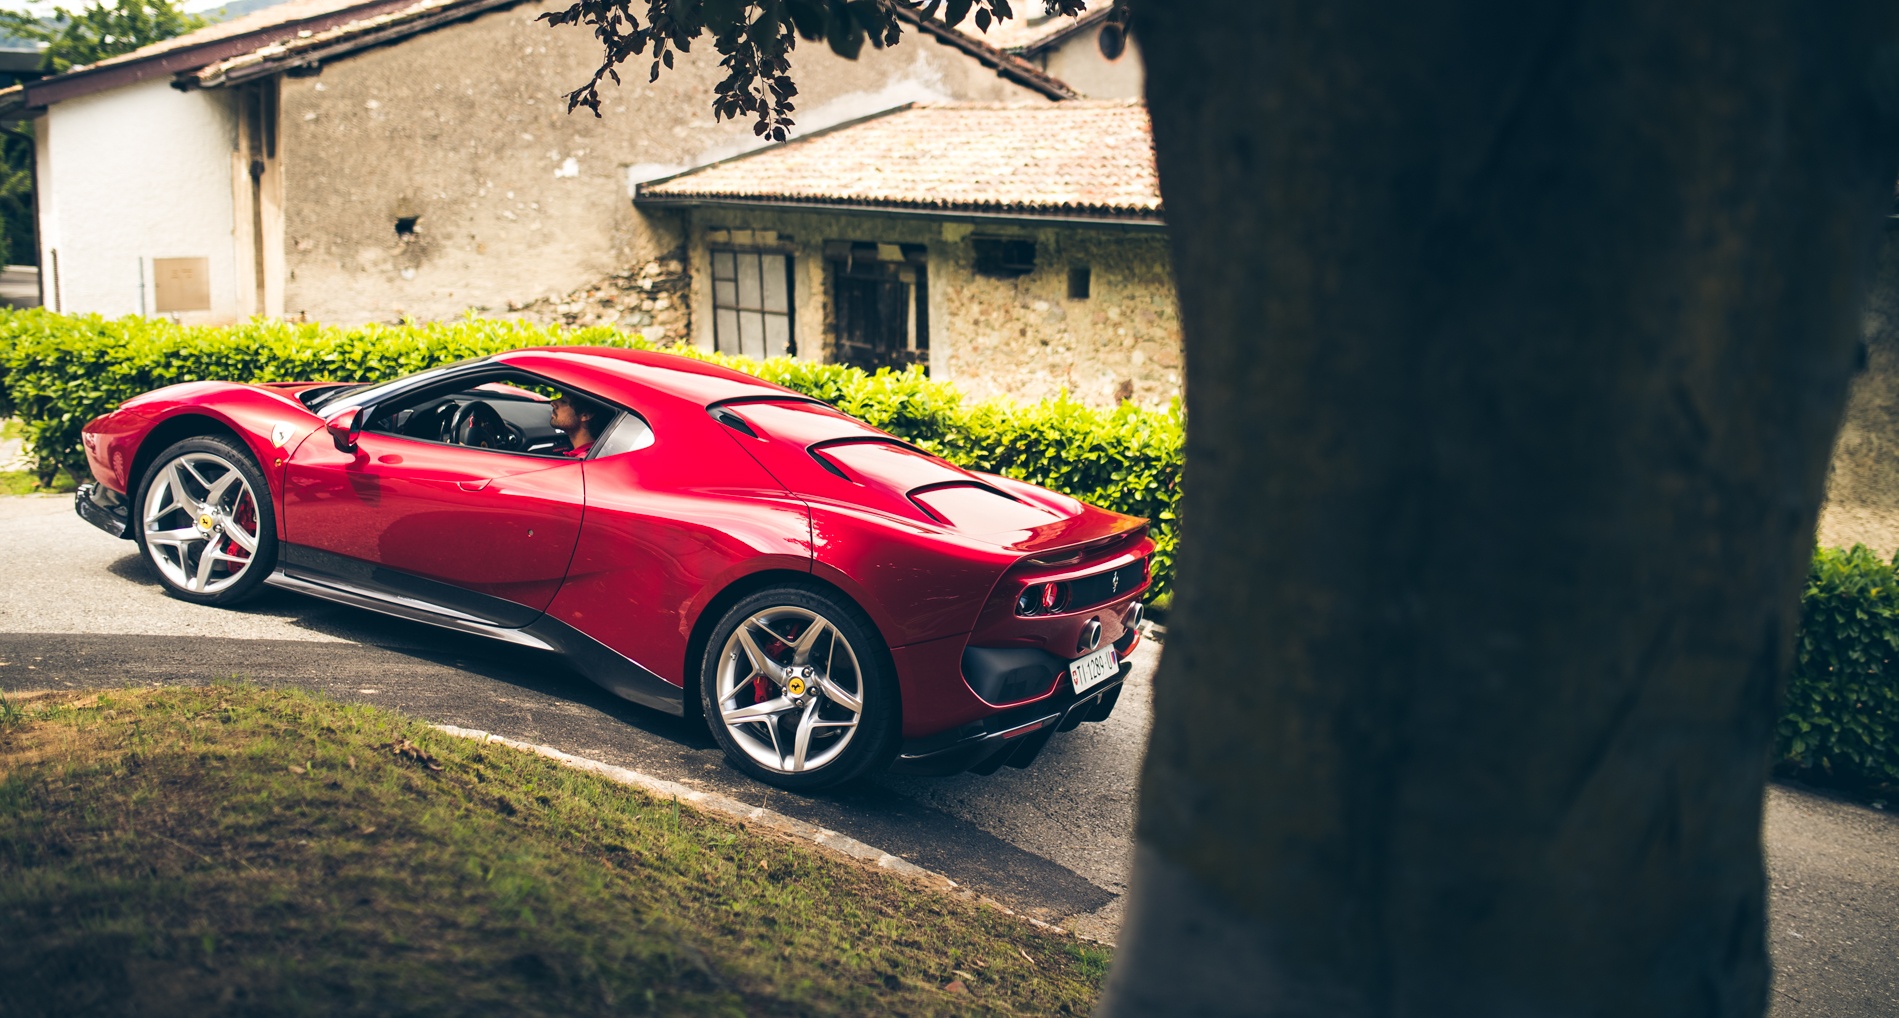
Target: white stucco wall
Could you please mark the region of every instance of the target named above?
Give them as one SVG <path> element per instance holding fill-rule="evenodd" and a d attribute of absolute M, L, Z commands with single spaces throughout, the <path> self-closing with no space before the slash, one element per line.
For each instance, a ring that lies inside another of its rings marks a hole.
<path fill-rule="evenodd" d="M 250 302 L 241 288 L 234 239 L 233 157 L 235 122 L 224 92 L 179 92 L 161 78 L 53 105 L 38 125 L 45 139 L 39 169 L 42 265 L 47 277 L 47 305 L 54 304 L 53 255 L 57 252 L 57 294 L 61 311 L 114 316 L 141 312 L 141 281 L 147 313 L 154 308 L 153 259 L 203 257 L 209 259 L 211 310 L 178 314 L 183 321 L 228 321 L 244 316 Z"/>
<path fill-rule="evenodd" d="M 1067 38 L 1037 61 L 1045 71 L 1069 85 L 1083 96 L 1093 99 L 1144 99 L 1144 68 L 1138 45 L 1132 36 L 1127 36 L 1125 50 L 1116 59 L 1108 60 L 1100 49 L 1099 37 L 1104 25 L 1094 25 Z"/>

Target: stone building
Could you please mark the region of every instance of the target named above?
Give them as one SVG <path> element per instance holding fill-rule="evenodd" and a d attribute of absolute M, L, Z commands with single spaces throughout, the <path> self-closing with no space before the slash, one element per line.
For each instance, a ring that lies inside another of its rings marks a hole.
<path fill-rule="evenodd" d="M 1057 103 L 917 103 L 639 186 L 634 204 L 651 217 L 673 216 L 686 242 L 695 343 L 755 357 L 789 353 L 872 368 L 920 363 L 974 395 L 1037 399 L 1063 391 L 1099 407 L 1130 397 L 1145 405 L 1161 405 L 1180 392 L 1180 334 L 1146 112 L 1139 103 L 1072 101 Z"/>
<path fill-rule="evenodd" d="M 633 185 L 758 146 L 750 124 L 712 119 L 713 84 L 724 75 L 710 46 L 696 48 L 652 83 L 640 67 L 628 67 L 625 86 L 603 88 L 603 117 L 568 112 L 564 94 L 589 80 L 601 56 L 591 32 L 537 22 L 554 5 L 538 0 L 293 0 L 112 59 L 0 92 L 0 117 L 35 119 L 41 250 L 47 304 L 66 311 L 165 314 L 186 321 L 227 321 L 259 314 L 345 323 L 558 307 L 561 295 L 679 283 L 665 259 L 683 244 L 670 219 L 648 220 L 628 201 Z M 913 15 L 903 45 L 846 61 L 817 45 L 798 49 L 799 127 L 811 130 L 916 100 L 1055 101 L 1075 93 L 1028 62 Z M 671 336 L 669 324 L 638 305 L 617 323 Z"/>
<path fill-rule="evenodd" d="M 163 314 L 186 322 L 223 322 L 259 315 L 344 324 L 478 314 L 614 325 L 661 339 L 878 366 L 920 363 L 978 396 L 1042 397 L 1065 391 L 1099 406 L 1127 397 L 1156 406 L 1179 392 L 1180 343 L 1146 118 L 1138 103 L 1087 101 L 1043 67 L 1068 66 L 1109 92 L 1139 90 L 1138 54 L 1099 15 L 991 28 L 1021 55 L 898 8 L 908 27 L 903 45 L 843 61 L 819 45 L 797 50 L 799 135 L 762 150 L 749 122 L 716 122 L 711 109 L 719 57 L 702 46 L 650 83 L 640 67 L 603 89 L 603 117 L 569 112 L 564 94 L 591 79 L 601 52 L 590 32 L 541 24 L 548 0 L 291 0 L 107 61 L 0 91 L 0 117 L 34 118 L 44 301 L 62 312 Z M 778 309 L 734 303 L 753 279 L 782 280 L 749 296 L 786 302 Z"/>

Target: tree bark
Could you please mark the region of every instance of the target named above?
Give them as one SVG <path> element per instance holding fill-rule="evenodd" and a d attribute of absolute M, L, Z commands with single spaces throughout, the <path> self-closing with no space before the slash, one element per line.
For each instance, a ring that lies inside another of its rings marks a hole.
<path fill-rule="evenodd" d="M 1102 1014 L 1734 1016 L 1760 1014 L 1768 987 L 1760 826 L 1767 757 L 1829 452 L 1854 360 L 1859 283 L 1895 180 L 1899 66 L 1889 3 L 1374 3 L 1363 0 L 1136 0 L 1134 31 L 1141 43 L 1187 344 L 1188 489 L 1179 577 L 1143 779 L 1133 897 Z"/>

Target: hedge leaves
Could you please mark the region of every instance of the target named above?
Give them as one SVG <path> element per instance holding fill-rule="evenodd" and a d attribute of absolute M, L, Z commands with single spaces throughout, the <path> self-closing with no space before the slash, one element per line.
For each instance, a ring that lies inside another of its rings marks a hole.
<path fill-rule="evenodd" d="M 84 423 L 137 394 L 174 383 L 201 380 L 271 381 L 317 379 L 380 382 L 436 365 L 522 347 L 549 345 L 603 345 L 652 348 L 642 337 L 606 328 L 565 329 L 520 322 L 468 318 L 438 323 L 341 327 L 259 320 L 227 327 L 181 326 L 163 319 L 68 316 L 36 309 L 0 312 L 0 417 L 19 416 L 45 475 L 62 466 L 80 479 L 88 475 L 79 431 Z M 858 368 L 781 358 L 759 361 L 670 347 L 673 352 L 721 363 L 816 397 L 966 467 L 1018 477 L 1098 505 L 1151 519 L 1157 546 L 1154 597 L 1170 591 L 1183 451 L 1182 421 L 1177 407 L 1160 413 L 1125 404 L 1107 413 L 1065 398 L 1023 405 L 997 400 L 971 404 L 954 386 L 913 371 L 867 373 Z"/>
<path fill-rule="evenodd" d="M 1899 662 L 1899 569 L 1860 544 L 1849 549 L 1821 548 L 1814 558 L 1803 598 L 1795 666 L 1777 736 L 1777 750 L 1784 766 L 1797 772 L 1814 773 L 1855 786 L 1899 786 L 1899 681 L 1893 669 Z"/>

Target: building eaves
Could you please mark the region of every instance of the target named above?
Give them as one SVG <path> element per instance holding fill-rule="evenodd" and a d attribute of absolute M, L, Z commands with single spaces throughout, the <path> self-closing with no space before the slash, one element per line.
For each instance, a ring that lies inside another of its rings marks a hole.
<path fill-rule="evenodd" d="M 894 2 L 886 8 L 898 18 L 939 42 L 968 54 L 1003 78 L 1054 100 L 1068 100 L 1080 98 L 1080 93 L 1059 79 L 1048 74 L 1026 59 L 1004 51 L 947 25 L 934 17 L 924 17 L 920 12 Z"/>
<path fill-rule="evenodd" d="M 285 72 L 310 71 L 321 67 L 324 63 L 404 40 L 428 31 L 525 2 L 521 0 L 414 0 L 407 6 L 338 25 L 319 32 L 301 32 L 297 36 L 196 69 L 179 72 L 173 84 L 182 89 L 228 87 Z"/>
<path fill-rule="evenodd" d="M 634 201 L 640 205 L 707 205 L 794 208 L 938 217 L 1089 221 L 1097 224 L 1160 225 L 1163 211 L 1153 163 L 1151 132 L 1143 105 L 1128 101 L 1054 103 L 914 103 L 638 185 Z"/>
<path fill-rule="evenodd" d="M 354 4 L 344 0 L 293 0 L 110 59 L 23 84 L 17 96 L 0 89 L 0 117 L 34 114 L 52 104 L 160 77 L 172 77 L 179 88 L 215 87 L 282 70 L 303 67 L 415 35 L 441 25 L 520 2 L 516 0 L 372 0 Z M 942 44 L 960 50 L 1004 78 L 1051 99 L 1074 99 L 1079 94 L 1032 63 L 898 5 L 890 8 L 901 19 Z"/>
<path fill-rule="evenodd" d="M 1135 212 L 1112 208 L 1075 205 L 1046 206 L 1014 206 L 1001 203 L 966 203 L 944 202 L 929 204 L 835 198 L 750 198 L 731 196 L 651 195 L 641 193 L 633 201 L 641 207 L 682 206 L 764 209 L 799 212 L 817 212 L 950 221 L 989 221 L 1019 225 L 1068 225 L 1160 230 L 1166 226 L 1160 210 Z"/>
<path fill-rule="evenodd" d="M 301 33 L 318 33 L 342 24 L 409 7 L 415 0 L 371 0 L 365 3 L 345 4 L 330 0 L 295 0 L 270 8 L 103 61 L 23 84 L 15 108 L 32 114 L 53 104 L 199 68 L 295 38 Z M 0 107 L 7 99 L 0 95 Z"/>
<path fill-rule="evenodd" d="M 1108 19 L 1112 13 L 1112 4 L 1104 2 L 1099 6 L 1076 17 L 1051 19 L 1040 26 L 1023 25 L 1021 30 L 1000 38 L 987 40 L 993 45 L 1005 52 L 1025 57 L 1037 57 L 1060 46 L 1073 36 Z"/>

